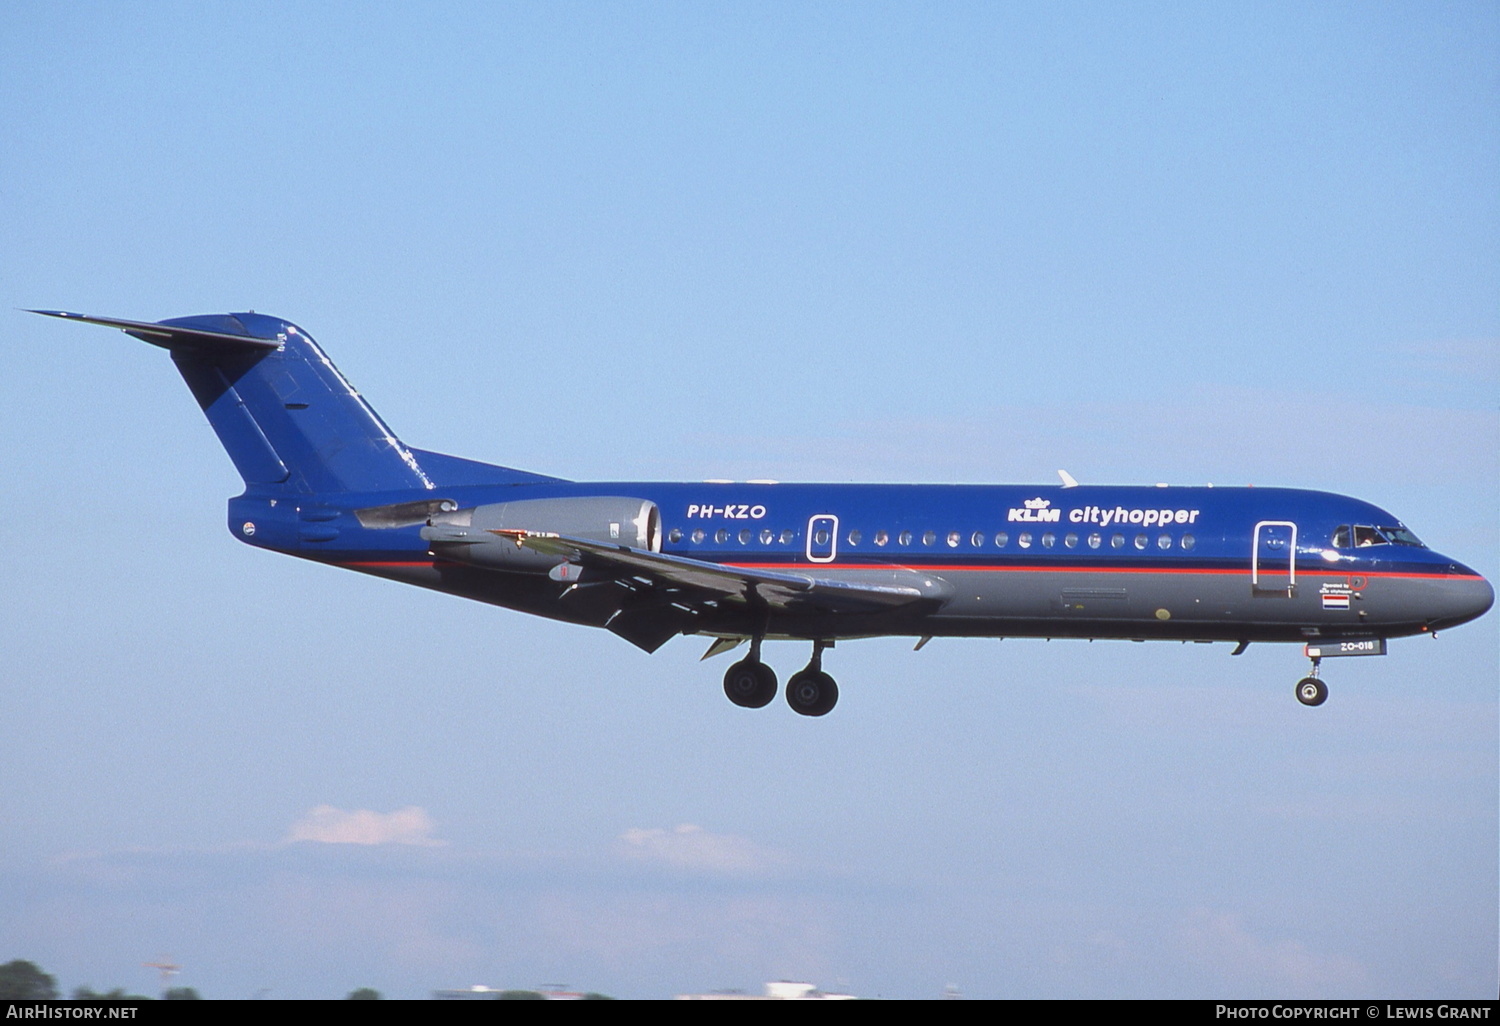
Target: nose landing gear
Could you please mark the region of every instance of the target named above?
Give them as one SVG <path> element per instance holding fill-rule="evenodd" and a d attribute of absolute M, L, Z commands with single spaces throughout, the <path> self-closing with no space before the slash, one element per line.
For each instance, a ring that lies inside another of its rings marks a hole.
<path fill-rule="evenodd" d="M 1312 667 L 1309 675 L 1298 681 L 1295 691 L 1298 701 L 1306 706 L 1313 707 L 1323 704 L 1328 696 L 1328 688 L 1319 677 L 1319 670 L 1321 661 L 1320 657 L 1312 657 Z"/>
<path fill-rule="evenodd" d="M 1327 686 L 1320 680 L 1319 669 L 1322 659 L 1328 657 L 1350 657 L 1383 656 L 1387 650 L 1386 639 L 1377 637 L 1351 637 L 1309 643 L 1304 646 L 1304 653 L 1312 662 L 1310 674 L 1297 683 L 1295 692 L 1299 701 L 1306 706 L 1317 706 L 1326 701 L 1328 694 Z"/>

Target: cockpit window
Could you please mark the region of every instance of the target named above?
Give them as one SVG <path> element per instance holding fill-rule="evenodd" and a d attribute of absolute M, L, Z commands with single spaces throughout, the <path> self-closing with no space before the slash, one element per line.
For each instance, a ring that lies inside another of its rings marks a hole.
<path fill-rule="evenodd" d="M 1392 526 L 1351 525 L 1341 525 L 1334 530 L 1332 542 L 1335 548 L 1358 548 L 1389 544 L 1426 547 L 1409 529 L 1400 524 Z"/>
<path fill-rule="evenodd" d="M 1378 530 L 1393 544 L 1417 547 L 1425 547 L 1423 543 L 1408 529 L 1401 525 L 1381 526 Z"/>

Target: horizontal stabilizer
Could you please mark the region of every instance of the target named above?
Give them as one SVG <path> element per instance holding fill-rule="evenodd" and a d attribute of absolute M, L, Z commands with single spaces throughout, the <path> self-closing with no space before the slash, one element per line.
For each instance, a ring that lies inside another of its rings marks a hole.
<path fill-rule="evenodd" d="M 411 492 L 424 496 L 408 508 L 399 503 L 370 508 L 360 501 L 360 518 L 367 526 L 390 527 L 411 526 L 424 522 L 445 497 L 436 492 L 462 486 L 532 483 L 557 479 L 408 447 L 400 441 L 309 335 L 290 321 L 254 311 L 194 315 L 148 322 L 54 310 L 28 310 L 43 316 L 119 329 L 167 351 L 247 485 L 274 487 L 301 493 L 374 493 Z"/>
<path fill-rule="evenodd" d="M 30 312 L 62 319 L 118 328 L 143 341 L 171 350 L 179 349 L 240 350 L 246 352 L 276 350 L 284 340 L 277 338 L 259 338 L 244 334 L 171 324 L 89 316 L 66 311 L 28 310 Z M 226 325 L 240 323 L 232 318 L 225 317 Z"/>

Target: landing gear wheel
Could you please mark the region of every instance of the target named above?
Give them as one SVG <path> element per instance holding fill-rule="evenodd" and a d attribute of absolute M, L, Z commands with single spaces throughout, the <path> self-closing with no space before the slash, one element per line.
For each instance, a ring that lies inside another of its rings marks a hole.
<path fill-rule="evenodd" d="M 774 671 L 764 663 L 747 659 L 736 663 L 729 668 L 724 677 L 724 691 L 729 700 L 738 706 L 749 708 L 762 708 L 774 700 L 777 690 L 777 681 Z"/>
<path fill-rule="evenodd" d="M 1328 696 L 1328 688 L 1319 678 L 1308 676 L 1299 681 L 1296 686 L 1296 695 L 1300 703 L 1310 707 L 1318 706 L 1324 703 Z"/>
<path fill-rule="evenodd" d="M 820 671 L 804 669 L 793 675 L 788 682 L 785 693 L 787 702 L 795 712 L 807 716 L 823 716 L 833 709 L 838 699 L 838 688 L 832 677 Z"/>

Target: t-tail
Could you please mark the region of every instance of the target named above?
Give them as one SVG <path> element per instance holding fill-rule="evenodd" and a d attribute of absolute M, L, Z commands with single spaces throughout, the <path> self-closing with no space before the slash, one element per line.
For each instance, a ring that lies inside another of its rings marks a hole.
<path fill-rule="evenodd" d="M 358 392 L 347 381 L 312 338 L 294 324 L 272 316 L 250 313 L 191 316 L 154 323 L 88 316 L 60 311 L 34 310 L 39 314 L 118 328 L 135 337 L 167 349 L 248 488 L 312 494 L 429 491 L 441 485 L 465 483 L 511 483 L 547 479 L 538 475 L 411 448 L 403 444 Z"/>

